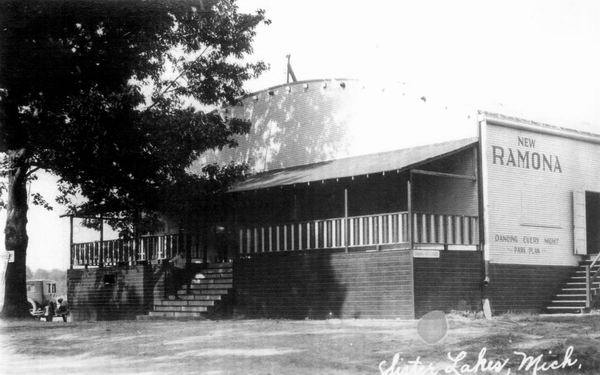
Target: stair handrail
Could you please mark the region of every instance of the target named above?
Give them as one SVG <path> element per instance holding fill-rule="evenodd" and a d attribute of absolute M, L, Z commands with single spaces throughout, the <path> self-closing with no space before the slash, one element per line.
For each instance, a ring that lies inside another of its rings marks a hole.
<path fill-rule="evenodd" d="M 590 308 L 591 304 L 593 284 L 598 277 L 600 273 L 600 268 L 591 275 L 591 271 L 596 264 L 600 261 L 600 251 L 592 261 L 590 265 L 586 265 L 585 269 L 586 281 L 586 308 Z"/>

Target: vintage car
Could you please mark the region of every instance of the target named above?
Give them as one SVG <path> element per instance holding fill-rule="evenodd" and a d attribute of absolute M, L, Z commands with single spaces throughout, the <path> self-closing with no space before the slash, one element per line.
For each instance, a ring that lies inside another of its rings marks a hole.
<path fill-rule="evenodd" d="M 52 280 L 47 280 L 38 279 L 34 280 L 27 280 L 27 299 L 30 306 L 30 312 L 32 316 L 38 316 L 42 315 L 44 308 L 52 301 L 56 301 L 56 281 Z"/>

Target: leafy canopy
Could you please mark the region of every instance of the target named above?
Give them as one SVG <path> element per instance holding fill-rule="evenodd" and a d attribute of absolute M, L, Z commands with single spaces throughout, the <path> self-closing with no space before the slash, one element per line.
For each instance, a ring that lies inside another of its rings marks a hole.
<path fill-rule="evenodd" d="M 134 220 L 133 212 L 155 212 L 165 208 L 165 197 L 175 192 L 187 191 L 198 197 L 220 191 L 243 171 L 243 166 L 206 167 L 202 176 L 188 174 L 187 167 L 207 149 L 236 145 L 232 136 L 247 132 L 249 124 L 239 120 L 223 118 L 215 112 L 196 110 L 191 104 L 208 108 L 234 102 L 235 98 L 243 94 L 242 83 L 267 69 L 262 61 L 248 62 L 256 27 L 262 23 L 269 23 L 261 9 L 252 14 L 239 13 L 235 0 L 123 1 L 5 1 L 0 7 L 0 151 L 19 150 L 18 157 L 7 162 L 10 169 L 19 164 L 32 172 L 41 168 L 59 176 L 60 193 L 57 202 L 70 205 L 71 210 L 88 211 L 125 219 L 123 229 Z M 77 206 L 72 202 L 75 195 L 85 196 L 86 202 Z M 39 196 L 37 203 L 45 204 Z"/>

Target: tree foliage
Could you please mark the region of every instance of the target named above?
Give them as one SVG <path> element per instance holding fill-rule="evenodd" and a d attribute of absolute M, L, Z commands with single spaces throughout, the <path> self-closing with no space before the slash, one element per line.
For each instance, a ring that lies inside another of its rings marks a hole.
<path fill-rule="evenodd" d="M 3 154 L 2 169 L 7 179 L 7 223 L 5 231 L 6 249 L 15 249 L 16 263 L 23 264 L 7 270 L 7 278 L 23 279 L 16 287 L 20 290 L 24 284 L 25 270 L 27 194 L 26 183 L 40 168 L 59 177 L 59 203 L 68 205 L 71 211 L 98 213 L 118 219 L 111 223 L 126 231 L 142 217 L 151 219 L 167 205 L 180 204 L 182 208 L 190 206 L 178 200 L 169 202 L 170 194 L 184 189 L 197 199 L 224 191 L 224 187 L 244 171 L 240 166 L 208 166 L 201 175 L 189 174 L 187 167 L 207 149 L 235 146 L 233 136 L 247 132 L 250 124 L 237 120 L 225 119 L 210 109 L 234 101 L 243 91 L 242 84 L 267 68 L 263 62 L 250 60 L 256 27 L 262 23 L 269 23 L 262 10 L 249 14 L 239 12 L 235 0 L 122 1 L 46 0 L 10 0 L 0 3 L 0 150 Z M 33 203 L 51 207 L 40 195 L 33 195 Z M 74 196 L 85 198 L 83 203 L 75 203 Z"/>
<path fill-rule="evenodd" d="M 239 121 L 226 121 L 214 112 L 201 112 L 189 106 L 190 101 L 207 105 L 230 103 L 243 93 L 242 84 L 265 69 L 265 63 L 244 61 L 252 51 L 252 42 L 257 24 L 267 22 L 262 11 L 252 14 L 240 14 L 234 0 L 216 1 L 161 1 L 23 1 L 5 3 L 2 7 L 2 34 L 0 52 L 2 99 L 8 119 L 2 123 L 2 149 L 24 149 L 23 162 L 32 170 L 40 168 L 60 176 L 60 203 L 72 203 L 69 197 L 76 193 L 88 200 L 77 209 L 125 217 L 136 211 L 160 209 L 162 197 L 178 183 L 200 185 L 200 194 L 214 190 L 214 176 L 229 177 L 226 172 L 239 173 L 239 168 L 207 169 L 203 176 L 190 176 L 185 170 L 204 150 L 236 145 L 231 136 L 246 132 L 249 124 Z M 37 197 L 33 202 L 48 205 Z"/>

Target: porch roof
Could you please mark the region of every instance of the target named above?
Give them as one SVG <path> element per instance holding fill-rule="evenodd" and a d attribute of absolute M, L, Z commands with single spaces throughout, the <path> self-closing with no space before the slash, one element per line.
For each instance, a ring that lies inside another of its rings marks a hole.
<path fill-rule="evenodd" d="M 338 159 L 293 167 L 268 171 L 249 176 L 245 180 L 233 185 L 229 191 L 237 192 L 262 189 L 272 187 L 305 183 L 363 175 L 379 173 L 389 171 L 404 170 L 466 149 L 478 143 L 478 138 L 467 138 L 458 140 L 386 152 Z"/>

